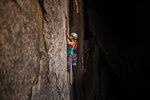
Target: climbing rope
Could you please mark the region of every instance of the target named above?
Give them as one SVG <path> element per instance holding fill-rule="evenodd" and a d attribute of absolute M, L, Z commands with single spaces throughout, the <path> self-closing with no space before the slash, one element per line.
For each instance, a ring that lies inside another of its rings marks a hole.
<path fill-rule="evenodd" d="M 77 0 L 75 0 L 76 9 L 76 13 L 79 13 L 78 3 Z"/>

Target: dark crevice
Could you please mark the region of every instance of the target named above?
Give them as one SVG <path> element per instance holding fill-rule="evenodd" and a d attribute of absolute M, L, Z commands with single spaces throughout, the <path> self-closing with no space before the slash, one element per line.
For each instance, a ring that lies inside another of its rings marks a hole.
<path fill-rule="evenodd" d="M 42 15 L 45 21 L 48 22 L 46 17 L 47 13 L 44 7 L 44 0 L 38 0 L 38 2 L 40 6 L 42 13 Z"/>
<path fill-rule="evenodd" d="M 98 69 L 98 75 L 100 80 L 97 88 L 99 88 L 99 92 L 93 96 L 93 100 L 131 100 L 139 98 L 145 100 L 148 96 L 146 91 L 149 86 L 148 83 L 147 65 L 148 57 L 149 51 L 148 53 L 147 43 L 148 43 L 146 34 L 148 30 L 147 25 L 144 23 L 149 21 L 147 15 L 147 10 L 145 0 L 143 3 L 135 2 L 131 1 L 130 3 L 122 1 L 100 0 L 100 4 L 95 0 L 84 0 L 84 9 L 85 13 L 84 17 L 85 21 L 85 36 L 84 40 L 86 41 L 94 35 L 97 40 L 96 44 L 100 49 L 100 55 L 96 55 L 100 57 Z M 92 79 L 88 78 L 90 79 L 84 84 L 89 84 Z M 86 58 L 88 49 L 86 49 L 85 56 Z M 88 58 L 91 60 L 95 60 L 97 59 Z M 85 89 L 90 87 L 83 87 L 85 91 Z M 90 11 L 95 13 L 89 13 Z"/>
<path fill-rule="evenodd" d="M 51 81 L 50 83 L 50 79 L 49 75 L 50 77 L 49 70 L 49 65 L 47 68 L 47 75 L 46 79 L 47 77 L 47 81 L 50 85 Z"/>
<path fill-rule="evenodd" d="M 20 10 L 21 8 L 22 7 L 18 4 L 17 0 L 13 0 L 13 1 L 17 6 L 17 8 L 18 6 Z"/>
<path fill-rule="evenodd" d="M 39 84 L 38 83 L 38 77 L 36 77 L 33 81 L 33 85 Z M 37 76 L 39 76 L 38 74 Z"/>
<path fill-rule="evenodd" d="M 28 94 L 28 100 L 31 100 L 32 98 L 32 87 L 31 87 Z"/>

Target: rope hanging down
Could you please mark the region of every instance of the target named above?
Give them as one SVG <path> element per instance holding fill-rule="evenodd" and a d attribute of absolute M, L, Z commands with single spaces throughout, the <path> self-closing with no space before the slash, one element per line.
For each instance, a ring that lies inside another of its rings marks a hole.
<path fill-rule="evenodd" d="M 77 15 L 79 12 L 78 4 L 77 0 L 75 0 L 76 10 Z"/>

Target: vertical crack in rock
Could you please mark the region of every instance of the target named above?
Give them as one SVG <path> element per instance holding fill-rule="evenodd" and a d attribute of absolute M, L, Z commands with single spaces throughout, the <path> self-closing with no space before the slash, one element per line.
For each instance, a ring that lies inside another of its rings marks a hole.
<path fill-rule="evenodd" d="M 38 56 L 39 60 L 38 58 L 39 68 L 40 66 L 39 71 L 38 81 L 37 84 L 32 87 L 32 92 L 29 93 L 32 93 L 31 100 L 39 100 L 40 96 L 41 81 L 41 75 L 43 67 L 42 64 L 43 66 L 43 62 L 42 57 L 44 52 L 45 53 L 46 50 L 47 52 L 46 45 L 46 44 L 43 33 L 43 29 L 44 25 L 43 16 L 44 15 L 43 12 L 45 13 L 46 12 L 43 5 L 42 4 L 44 3 L 38 0 L 33 0 L 34 8 L 35 12 L 34 12 L 39 24 L 40 30 L 40 36 L 39 40 L 40 44 L 39 42 L 40 47 L 39 48 L 39 58 Z M 38 93 L 38 98 L 37 96 Z M 45 0 L 41 0 L 43 1 Z"/>
<path fill-rule="evenodd" d="M 1 34 L 3 27 L 1 28 L 0 26 L 0 57 L 2 53 L 2 45 L 1 40 L 2 42 L 1 38 Z"/>
<path fill-rule="evenodd" d="M 47 81 L 50 85 L 50 79 L 49 74 L 50 76 L 49 71 L 49 67 L 47 67 L 47 75 L 46 79 L 47 77 Z"/>
<path fill-rule="evenodd" d="M 32 86 L 31 89 L 29 91 L 28 96 L 28 100 L 33 100 L 31 99 L 32 95 Z"/>
<path fill-rule="evenodd" d="M 43 4 L 44 0 L 33 0 L 34 2 L 35 10 L 35 14 L 39 23 L 40 27 L 40 49 L 41 47 L 40 52 L 46 53 L 44 51 L 48 52 L 47 51 L 47 48 L 46 43 L 43 32 L 44 24 L 44 20 L 43 19 L 44 17 L 45 21 L 47 21 L 45 16 L 46 12 L 46 11 Z"/>
<path fill-rule="evenodd" d="M 38 0 L 42 13 L 42 15 L 45 21 L 48 22 L 45 15 L 47 14 L 47 13 L 44 7 L 44 0 Z"/>

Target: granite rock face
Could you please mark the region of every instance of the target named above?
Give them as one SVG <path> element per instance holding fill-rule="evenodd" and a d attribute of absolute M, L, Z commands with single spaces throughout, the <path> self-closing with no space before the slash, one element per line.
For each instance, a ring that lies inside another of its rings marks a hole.
<path fill-rule="evenodd" d="M 67 73 L 66 64 L 67 60 L 66 51 L 66 37 L 65 33 L 66 29 L 65 26 L 66 18 L 65 20 L 64 4 L 64 0 L 23 0 L 25 1 L 19 0 L 0 0 L 0 96 L 1 100 L 69 100 L 69 95 L 67 81 Z"/>

